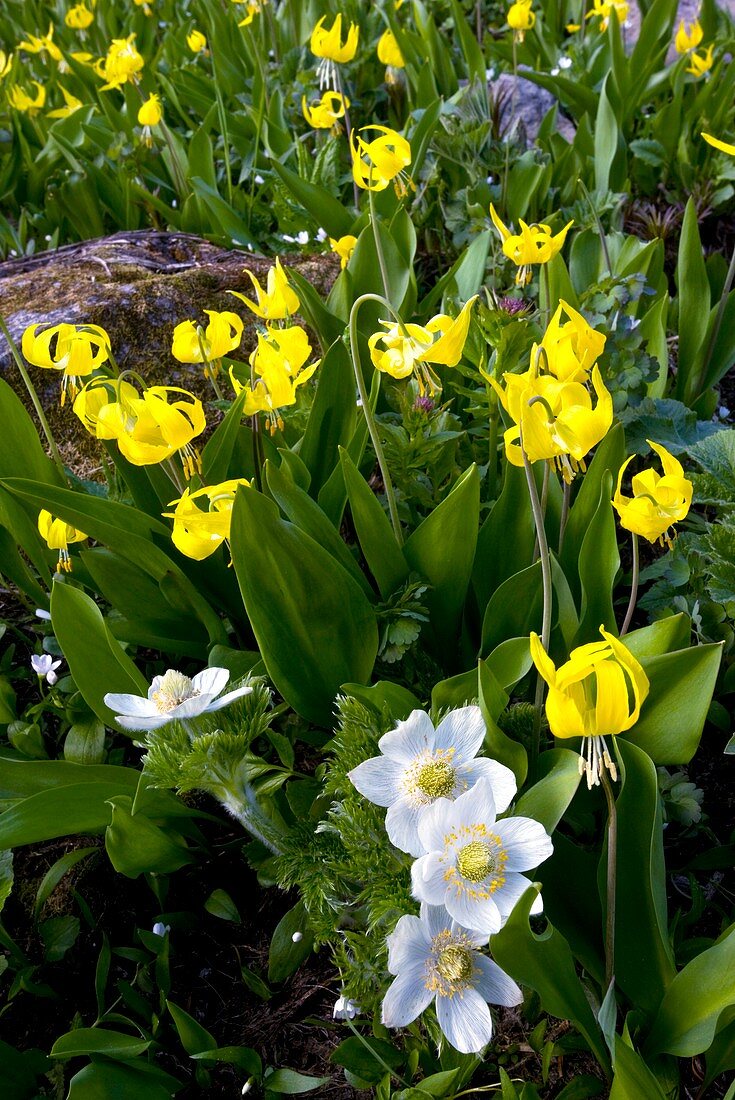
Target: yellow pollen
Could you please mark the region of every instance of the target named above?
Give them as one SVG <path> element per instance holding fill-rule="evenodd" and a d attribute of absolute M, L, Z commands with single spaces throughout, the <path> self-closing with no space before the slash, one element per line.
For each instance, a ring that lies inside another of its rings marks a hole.
<path fill-rule="evenodd" d="M 491 875 L 496 876 L 497 881 L 492 884 L 491 889 L 504 881 L 502 874 L 503 867 L 508 858 L 498 838 L 493 837 L 494 845 L 489 844 L 484 841 L 475 840 L 462 847 L 457 855 L 456 865 L 460 875 L 465 879 L 475 883 L 481 882 Z"/>
<path fill-rule="evenodd" d="M 416 777 L 416 785 L 421 792 L 428 797 L 433 799 L 450 795 L 455 787 L 455 770 L 446 760 L 438 759 L 421 766 Z"/>
<path fill-rule="evenodd" d="M 470 951 L 466 947 L 456 944 L 451 944 L 441 950 L 436 962 L 436 969 L 441 977 L 447 982 L 467 984 L 471 979 L 473 971 L 473 964 Z"/>
<path fill-rule="evenodd" d="M 186 700 L 200 694 L 193 689 L 191 679 L 183 674 L 173 670 L 170 670 L 163 675 L 159 689 L 153 693 L 151 697 L 159 712 L 166 713 L 172 710 Z"/>

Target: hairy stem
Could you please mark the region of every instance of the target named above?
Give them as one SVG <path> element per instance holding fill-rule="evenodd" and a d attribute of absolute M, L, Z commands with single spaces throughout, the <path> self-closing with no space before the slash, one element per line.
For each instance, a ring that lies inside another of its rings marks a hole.
<path fill-rule="evenodd" d="M 281 842 L 283 837 L 281 831 L 271 818 L 267 816 L 259 805 L 252 787 L 248 784 L 244 784 L 241 792 L 228 791 L 226 795 L 220 799 L 224 807 L 254 838 L 258 840 L 273 853 L 277 855 L 282 854 Z"/>

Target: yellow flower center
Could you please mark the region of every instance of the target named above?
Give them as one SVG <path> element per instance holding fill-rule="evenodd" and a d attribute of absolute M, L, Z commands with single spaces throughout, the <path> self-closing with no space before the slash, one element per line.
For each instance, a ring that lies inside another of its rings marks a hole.
<path fill-rule="evenodd" d="M 449 796 L 454 789 L 456 778 L 455 770 L 446 760 L 438 759 L 422 765 L 419 769 L 416 778 L 416 786 L 426 796 L 432 799 Z"/>
<path fill-rule="evenodd" d="M 436 969 L 441 978 L 452 985 L 460 984 L 465 985 L 470 982 L 473 972 L 473 964 L 470 949 L 454 942 L 440 950 L 436 963 Z"/>
<path fill-rule="evenodd" d="M 166 714 L 186 700 L 199 694 L 199 692 L 193 689 L 193 683 L 191 679 L 183 674 L 174 670 L 169 670 L 163 676 L 158 690 L 153 693 L 152 698 L 159 712 Z"/>

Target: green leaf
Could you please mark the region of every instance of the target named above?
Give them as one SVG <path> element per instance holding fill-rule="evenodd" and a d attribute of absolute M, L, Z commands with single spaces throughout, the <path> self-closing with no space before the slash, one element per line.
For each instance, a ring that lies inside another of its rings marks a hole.
<path fill-rule="evenodd" d="M 104 702 L 104 695 L 109 692 L 147 696 L 148 686 L 143 676 L 112 635 L 94 601 L 80 590 L 68 583 L 56 581 L 52 587 L 51 610 L 53 628 L 74 680 L 85 701 L 105 725 L 117 729 L 113 713 Z"/>
<path fill-rule="evenodd" d="M 311 1077 L 290 1069 L 278 1069 L 263 1079 L 263 1087 L 267 1093 L 275 1092 L 280 1095 L 286 1094 L 292 1095 L 310 1092 L 325 1085 L 330 1081 L 330 1077 Z"/>
<path fill-rule="evenodd" d="M 642 658 L 641 663 L 650 681 L 650 692 L 642 707 L 640 720 L 622 736 L 644 751 L 659 765 L 689 763 L 697 750 L 712 697 L 721 660 L 722 642 L 694 647 Z"/>
<path fill-rule="evenodd" d="M 132 800 L 129 796 L 117 795 L 108 800 L 112 808 L 112 815 L 105 837 L 105 845 L 108 856 L 115 870 L 129 878 L 136 878 L 143 873 L 168 874 L 193 861 L 185 841 L 177 831 L 159 826 L 142 812 L 132 813 Z"/>
<path fill-rule="evenodd" d="M 691 637 L 691 621 L 688 615 L 682 612 L 676 615 L 668 616 L 649 625 L 626 634 L 624 640 L 626 647 L 639 661 L 687 647 Z"/>
<path fill-rule="evenodd" d="M 60 485 L 61 477 L 53 462 L 48 458 L 40 441 L 38 431 L 20 399 L 4 379 L 0 379 L 0 418 L 3 424 L 3 431 L 0 440 L 0 478 L 21 476 L 48 485 Z"/>
<path fill-rule="evenodd" d="M 100 850 L 95 846 L 90 846 L 69 851 L 59 858 L 49 869 L 44 876 L 37 890 L 34 908 L 34 920 L 38 920 L 44 905 L 66 873 L 73 867 L 93 853 Z"/>
<path fill-rule="evenodd" d="M 206 1062 L 212 1061 L 228 1063 L 246 1071 L 249 1075 L 258 1077 L 262 1076 L 262 1063 L 258 1054 L 250 1048 L 241 1046 L 229 1046 L 225 1047 L 204 1050 L 190 1055 L 194 1060 Z"/>
<path fill-rule="evenodd" d="M 543 607 L 543 596 L 541 562 L 539 560 L 505 580 L 495 591 L 488 602 L 483 619 L 482 636 L 480 652 L 484 655 L 489 654 L 506 639 L 527 636 L 533 631 L 540 632 Z"/>
<path fill-rule="evenodd" d="M 681 232 L 675 278 L 678 290 L 679 309 L 678 316 L 678 354 L 675 396 L 690 406 L 699 394 L 698 368 L 701 360 L 710 312 L 710 288 L 704 261 L 704 255 L 698 227 L 697 209 L 694 200 L 690 197 L 687 202 Z"/>
<path fill-rule="evenodd" d="M 306 911 L 303 902 L 299 902 L 282 917 L 273 933 L 269 950 L 268 977 L 270 982 L 280 983 L 293 974 L 312 952 L 314 940 L 313 934 L 310 928 Z M 301 934 L 301 939 L 294 942 L 293 938 L 294 934 Z"/>
<path fill-rule="evenodd" d="M 331 722 L 333 701 L 342 684 L 349 681 L 368 682 L 378 649 L 378 631 L 374 612 L 358 584 L 318 543 L 291 523 L 281 520 L 274 503 L 251 488 L 239 488 L 232 517 L 232 557 L 245 606 L 267 670 L 278 691 L 297 712 L 309 720 L 328 726 Z"/>
<path fill-rule="evenodd" d="M 14 878 L 13 867 L 13 854 L 11 850 L 7 849 L 0 849 L 0 910 L 1 912 L 12 890 Z"/>
<path fill-rule="evenodd" d="M 655 765 L 645 753 L 632 743 L 616 741 L 621 768 L 621 789 L 617 799 L 617 895 L 615 937 L 616 982 L 625 994 L 643 1013 L 654 1014 L 675 972 L 667 927 L 666 886 L 661 809 Z M 598 875 L 603 884 L 606 856 L 604 851 Z"/>
<path fill-rule="evenodd" d="M 478 664 L 479 703 L 486 728 L 485 746 L 489 755 L 511 769 L 515 775 L 518 786 L 522 786 L 528 771 L 528 755 L 524 746 L 510 738 L 497 724 L 497 717 L 506 708 L 508 696 L 499 683 L 487 662 L 480 660 Z"/>
<path fill-rule="evenodd" d="M 68 1100 L 108 1100 L 112 1097 L 134 1097 L 138 1100 L 168 1100 L 183 1085 L 165 1072 L 139 1060 L 133 1063 L 93 1062 L 75 1074 L 69 1083 Z"/>
<path fill-rule="evenodd" d="M 376 496 L 367 484 L 346 450 L 340 449 L 342 468 L 351 513 L 360 545 L 368 566 L 378 585 L 382 598 L 387 599 L 408 578 L 409 570 L 402 551 L 396 541 L 390 522 Z"/>
<path fill-rule="evenodd" d="M 449 494 L 409 537 L 404 547 L 404 556 L 411 567 L 433 586 L 426 596 L 431 622 L 443 659 L 448 656 L 454 640 L 458 638 L 465 598 L 473 566 L 479 521 L 479 472 L 474 464 L 458 480 Z"/>
<path fill-rule="evenodd" d="M 735 925 L 731 925 L 717 943 L 692 959 L 673 979 L 664 996 L 653 1024 L 646 1046 L 647 1052 L 655 1054 L 664 1052 L 684 1058 L 689 1058 L 706 1051 L 712 1043 L 720 1017 L 724 1010 L 735 1005 Z"/>
<path fill-rule="evenodd" d="M 59 1060 L 91 1054 L 103 1054 L 108 1057 L 125 1059 L 137 1057 L 149 1048 L 151 1042 L 115 1030 L 94 1027 L 90 1028 L 79 1028 L 61 1035 L 55 1042 L 49 1055 Z"/>
<path fill-rule="evenodd" d="M 241 923 L 241 917 L 237 907 L 231 897 L 225 890 L 218 888 L 211 893 L 204 903 L 204 907 L 207 912 L 216 917 L 236 923 Z"/>
<path fill-rule="evenodd" d="M 109 765 L 84 765 L 63 761 L 24 761 L 0 754 L 0 807 L 17 802 L 29 796 L 51 789 L 72 784 L 97 783 L 106 783 L 114 793 L 134 793 L 138 785 L 139 773 L 128 767 Z"/>
<path fill-rule="evenodd" d="M 316 498 L 339 461 L 339 449 L 348 445 L 354 433 L 356 421 L 355 383 L 350 355 L 342 339 L 337 339 L 328 350 L 317 372 L 317 386 L 305 431 L 300 444 L 298 453 L 311 475 L 310 494 Z"/>
<path fill-rule="evenodd" d="M 373 1036 L 365 1037 L 364 1042 L 354 1036 L 344 1040 L 330 1055 L 330 1061 L 340 1066 L 369 1084 L 377 1084 L 386 1073 L 386 1064 L 393 1071 L 403 1064 L 405 1055 L 392 1044 Z"/>
<path fill-rule="evenodd" d="M 216 1050 L 217 1042 L 211 1034 L 190 1015 L 171 1000 L 166 1000 L 166 1006 L 173 1020 L 180 1040 L 184 1049 L 189 1055 L 193 1055 Z"/>
<path fill-rule="evenodd" d="M 479 532 L 472 582 L 481 612 L 485 610 L 491 596 L 503 582 L 532 565 L 536 533 L 530 505 L 524 469 L 505 463 L 505 471 L 502 491 Z"/>
<path fill-rule="evenodd" d="M 237 396 L 203 449 L 201 457 L 202 463 L 202 477 L 205 484 L 214 484 L 227 480 L 231 461 L 242 418 L 242 412 L 247 393 L 244 389 Z"/>
<path fill-rule="evenodd" d="M 78 918 L 69 914 L 50 918 L 39 925 L 39 932 L 44 945 L 44 962 L 51 963 L 60 961 L 74 945 L 78 937 L 80 929 L 80 923 Z"/>
<path fill-rule="evenodd" d="M 324 228 L 331 237 L 338 238 L 351 233 L 354 219 L 342 203 L 323 187 L 305 180 L 300 175 L 274 159 L 269 163 L 300 205 L 315 219 L 316 223 Z"/>
<path fill-rule="evenodd" d="M 41 791 L 24 799 L 0 815 L 0 848 L 12 848 L 69 835 L 84 835 L 102 833 L 108 824 L 111 814 L 108 800 L 120 794 L 121 787 L 118 781 L 77 783 Z M 87 765 L 79 767 L 87 771 Z"/>
<path fill-rule="evenodd" d="M 615 1038 L 615 1070 L 610 1093 L 610 1100 L 640 1100 L 644 1097 L 648 1100 L 666 1100 L 666 1096 L 656 1078 L 638 1053 L 634 1050 L 618 1034 Z"/>
<path fill-rule="evenodd" d="M 549 834 L 553 833 L 576 793 L 581 778 L 578 765 L 579 757 L 578 753 L 562 748 L 555 748 L 542 753 L 538 759 L 537 769 L 540 777 L 533 786 L 526 790 L 517 803 L 514 812 L 517 815 L 530 817 L 540 822 Z"/>
<path fill-rule="evenodd" d="M 595 139 L 594 154 L 595 188 L 600 194 L 604 194 L 610 190 L 610 177 L 616 155 L 618 150 L 619 132 L 618 122 L 613 108 L 607 94 L 607 86 L 612 77 L 608 73 L 601 87 L 594 130 Z"/>
<path fill-rule="evenodd" d="M 529 923 L 530 910 L 538 892 L 538 886 L 533 886 L 524 893 L 513 909 L 504 927 L 493 938 L 493 955 L 498 964 L 517 981 L 535 990 L 539 995 L 544 1010 L 562 1020 L 569 1020 L 582 1034 L 602 1067 L 609 1068 L 609 1057 L 605 1043 L 576 971 L 572 953 L 565 938 L 549 923 L 542 934 L 532 932 Z"/>
<path fill-rule="evenodd" d="M 578 568 L 581 591 L 581 621 L 575 645 L 600 639 L 599 628 L 602 624 L 609 631 L 617 635 L 617 628 L 613 604 L 613 589 L 620 562 L 617 544 L 616 528 L 612 505 L 612 475 L 607 472 L 603 475 L 598 507 L 588 527 L 581 546 Z"/>
<path fill-rule="evenodd" d="M 68 731 L 65 738 L 63 751 L 65 760 L 83 764 L 96 764 L 101 763 L 104 757 L 105 726 L 97 719 L 92 716 L 89 720 L 75 723 Z"/>

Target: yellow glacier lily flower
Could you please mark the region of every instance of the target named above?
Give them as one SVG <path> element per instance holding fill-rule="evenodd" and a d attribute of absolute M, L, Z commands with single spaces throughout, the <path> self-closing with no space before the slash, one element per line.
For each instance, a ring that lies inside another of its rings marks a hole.
<path fill-rule="evenodd" d="M 531 281 L 533 265 L 547 263 L 560 251 L 573 221 L 569 221 L 559 233 L 553 235 L 549 226 L 543 223 L 528 225 L 519 219 L 521 230 L 520 234 L 514 234 L 499 218 L 493 204 L 490 204 L 490 212 L 493 223 L 501 238 L 503 253 L 519 267 L 515 282 L 518 286 L 525 286 Z"/>
<path fill-rule="evenodd" d="M 128 82 L 137 83 L 140 73 L 144 67 L 144 60 L 135 46 L 135 33 L 124 39 L 116 39 L 111 42 L 106 56 L 95 67 L 98 75 L 105 81 L 102 90 L 107 90 L 121 87 Z"/>
<path fill-rule="evenodd" d="M 29 363 L 40 368 L 62 371 L 61 388 L 61 405 L 65 403 L 67 388 L 73 398 L 77 392 L 79 379 L 87 376 L 108 361 L 111 345 L 109 336 L 101 326 L 91 325 L 78 326 L 62 323 L 46 329 L 39 333 L 40 324 L 30 325 L 24 332 L 22 338 L 22 353 Z"/>
<path fill-rule="evenodd" d="M 559 738 L 583 737 L 580 760 L 580 774 L 586 774 L 588 788 L 598 784 L 604 766 L 616 780 L 617 773 L 605 740 L 628 730 L 638 721 L 643 703 L 649 692 L 649 681 L 642 667 L 626 646 L 601 626 L 600 630 L 603 640 L 578 647 L 573 650 L 568 661 L 557 669 L 534 632 L 530 636 L 531 656 L 538 671 L 550 688 L 546 702 L 546 714 L 552 734 Z"/>
<path fill-rule="evenodd" d="M 350 105 L 350 101 L 339 92 L 326 90 L 318 102 L 307 106 L 306 96 L 302 96 L 302 111 L 305 119 L 314 129 L 338 129 L 338 122 L 345 114 Z"/>
<path fill-rule="evenodd" d="M 148 16 L 152 15 L 153 10 L 152 7 L 152 0 L 134 0 L 135 5 L 143 9 L 144 15 Z"/>
<path fill-rule="evenodd" d="M 94 14 L 86 6 L 83 2 L 75 5 L 66 12 L 65 19 L 65 25 L 71 29 L 84 31 L 90 26 L 94 19 Z"/>
<path fill-rule="evenodd" d="M 209 319 L 206 329 L 190 320 L 179 323 L 174 329 L 171 353 L 179 362 L 191 364 L 205 363 L 214 378 L 219 372 L 219 360 L 239 346 L 244 326 L 242 319 L 235 313 L 228 311 L 203 310 Z"/>
<path fill-rule="evenodd" d="M 629 11 L 629 5 L 627 0 L 593 0 L 593 6 L 591 10 L 587 12 L 585 18 L 588 19 L 597 17 L 600 19 L 599 30 L 602 33 L 607 30 L 610 16 L 613 10 L 616 12 L 618 22 L 622 25 L 627 19 Z"/>
<path fill-rule="evenodd" d="M 368 342 L 372 362 L 376 369 L 397 379 L 402 379 L 415 374 L 421 395 L 427 392 L 431 396 L 441 388 L 441 383 L 428 364 L 453 367 L 459 364 L 468 335 L 471 310 L 477 296 L 473 296 L 464 306 L 456 318 L 443 314 L 435 316 L 424 327 L 416 324 L 400 325 L 394 322 L 380 321 L 386 331 L 373 334 Z"/>
<path fill-rule="evenodd" d="M 187 44 L 192 52 L 196 54 L 207 50 L 207 39 L 205 35 L 197 29 L 193 29 L 187 36 Z"/>
<path fill-rule="evenodd" d="M 45 105 L 46 97 L 46 90 L 37 80 L 30 83 L 36 88 L 36 92 L 35 96 L 31 96 L 19 85 L 15 84 L 8 87 L 8 101 L 10 106 L 17 111 L 34 115 Z"/>
<path fill-rule="evenodd" d="M 40 510 L 37 523 L 39 532 L 50 549 L 60 551 L 57 566 L 57 572 L 71 572 L 72 564 L 67 544 L 86 540 L 88 536 L 59 518 L 54 518 L 48 510 Z"/>
<path fill-rule="evenodd" d="M 268 0 L 244 0 L 246 9 L 246 13 L 242 20 L 237 23 L 241 27 L 249 25 L 253 22 L 255 15 L 260 14 Z M 243 0 L 233 0 L 234 3 L 243 3 Z"/>
<path fill-rule="evenodd" d="M 198 561 L 204 560 L 212 555 L 223 542 L 229 542 L 232 514 L 236 491 L 239 485 L 249 486 L 249 479 L 242 478 L 227 481 L 191 492 L 188 488 L 184 490 L 182 497 L 171 502 L 174 511 L 163 513 L 164 517 L 173 519 L 172 542 L 183 555 Z"/>
<path fill-rule="evenodd" d="M 144 144 L 149 147 L 153 145 L 152 128 L 160 124 L 163 118 L 163 109 L 160 98 L 157 94 L 151 93 L 138 110 L 137 117 L 138 124 L 142 126 L 142 131 L 141 138 Z"/>
<path fill-rule="evenodd" d="M 514 37 L 516 42 L 521 43 L 524 41 L 525 33 L 535 25 L 536 17 L 535 13 L 531 10 L 532 0 L 517 0 L 517 2 L 512 4 L 508 11 L 506 16 L 509 27 L 514 31 Z"/>
<path fill-rule="evenodd" d="M 356 236 L 352 235 L 345 235 L 337 239 L 329 238 L 330 249 L 340 257 L 341 270 L 346 267 L 351 257 L 357 242 Z"/>
<path fill-rule="evenodd" d="M 683 19 L 680 21 L 674 42 L 677 53 L 684 54 L 696 48 L 701 43 L 703 36 L 703 30 L 697 17 L 690 24 L 686 24 Z"/>
<path fill-rule="evenodd" d="M 370 130 L 378 132 L 380 136 L 369 142 L 352 132 L 351 144 L 353 179 L 360 188 L 377 192 L 386 189 L 392 181 L 398 196 L 405 195 L 409 186 L 413 186 L 407 178 L 404 170 L 411 164 L 412 155 L 410 145 L 404 137 L 388 127 L 377 125 L 361 127 L 360 133 Z"/>
<path fill-rule="evenodd" d="M 249 270 L 244 269 L 252 283 L 256 294 L 257 302 L 252 301 L 239 291 L 227 291 L 243 301 L 254 314 L 268 321 L 281 320 L 298 311 L 300 304 L 299 298 L 288 282 L 288 278 L 278 258 L 276 258 L 275 266 L 268 270 L 266 289 L 262 288 L 258 280 Z"/>
<path fill-rule="evenodd" d="M 735 155 L 735 145 L 727 143 L 707 133 L 703 132 L 701 134 L 705 141 L 715 148 L 730 155 Z"/>
<path fill-rule="evenodd" d="M 12 51 L 10 54 L 6 54 L 3 50 L 0 50 L 0 80 L 2 80 L 9 72 L 12 66 L 13 56 Z"/>
<path fill-rule="evenodd" d="M 700 54 L 693 52 L 690 53 L 690 65 L 684 70 L 698 78 L 707 75 L 712 67 L 713 63 L 713 54 L 714 46 L 712 44 Z"/>
<path fill-rule="evenodd" d="M 620 469 L 616 490 L 612 502 L 619 516 L 621 527 L 652 542 L 658 541 L 671 547 L 674 535 L 673 525 L 686 517 L 691 506 L 693 490 L 692 482 L 685 478 L 683 468 L 679 461 L 662 446 L 646 440 L 662 462 L 663 477 L 652 469 L 646 469 L 632 477 L 633 497 L 625 497 L 622 492 L 622 481 L 627 468 L 635 456 L 631 456 Z"/>
<path fill-rule="evenodd" d="M 351 22 L 344 45 L 342 41 L 342 13 L 336 15 L 331 28 L 327 30 L 324 26 L 327 17 L 323 16 L 319 19 L 312 32 L 310 46 L 312 53 L 318 58 L 341 64 L 349 62 L 354 58 L 357 48 L 359 36 L 359 28 L 357 24 Z"/>
<path fill-rule="evenodd" d="M 67 117 L 83 106 L 82 101 L 67 91 L 63 86 L 59 85 L 61 91 L 65 102 L 65 106 L 46 113 L 48 118 L 63 118 Z"/>
<path fill-rule="evenodd" d="M 303 385 L 314 373 L 319 363 L 303 366 L 312 351 L 306 333 L 296 325 L 282 329 L 268 328 L 265 334 L 259 334 L 257 347 L 250 357 L 250 363 L 257 378 L 250 384 L 243 385 L 230 367 L 230 377 L 236 396 L 245 389 L 246 395 L 244 413 L 251 416 L 261 412 L 266 413 L 270 433 L 283 426 L 283 422 L 277 410 L 295 404 L 297 387 Z"/>
<path fill-rule="evenodd" d="M 583 316 L 562 299 L 559 304 L 545 332 L 540 345 L 546 355 L 544 361 L 549 372 L 562 382 L 586 382 L 592 368 L 605 348 L 606 336 L 592 328 Z M 561 322 L 562 312 L 569 318 L 565 323 Z M 536 359 L 536 345 L 532 351 L 532 360 Z"/>
<path fill-rule="evenodd" d="M 63 63 L 63 55 L 60 49 L 53 41 L 53 37 L 54 29 L 53 24 L 49 24 L 49 29 L 47 35 L 39 37 L 34 35 L 28 35 L 27 39 L 19 43 L 17 48 L 26 52 L 37 54 L 47 53 L 54 61 Z"/>
<path fill-rule="evenodd" d="M 113 378 L 98 378 L 86 384 L 79 392 L 74 401 L 73 410 L 88 432 L 97 438 L 103 438 L 98 432 L 99 415 L 103 407 L 111 403 L 118 402 L 129 403 L 139 397 L 135 387 L 126 381 Z"/>
<path fill-rule="evenodd" d="M 395 36 L 390 29 L 386 29 L 379 40 L 377 46 L 377 54 L 379 61 L 390 69 L 401 69 L 405 67 L 405 61 Z"/>

